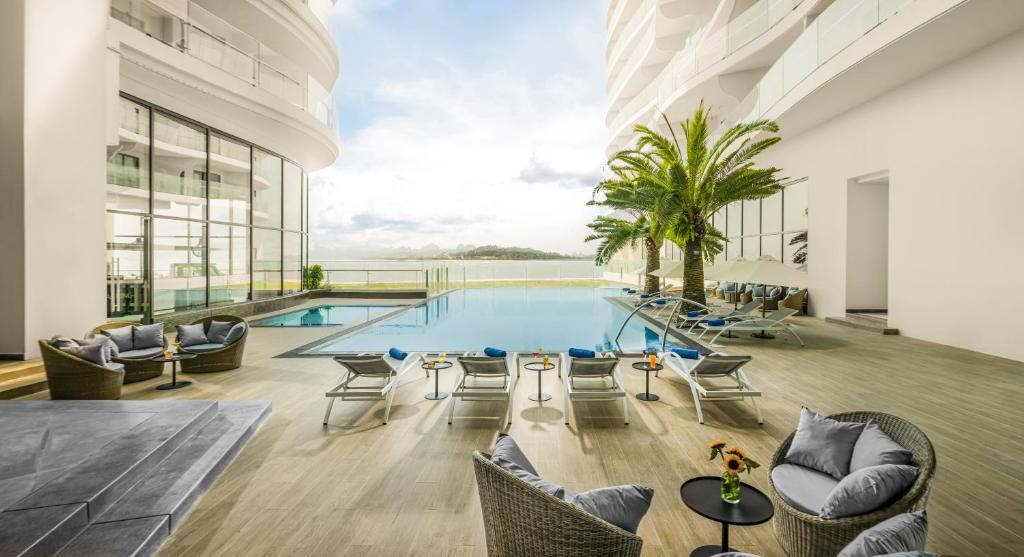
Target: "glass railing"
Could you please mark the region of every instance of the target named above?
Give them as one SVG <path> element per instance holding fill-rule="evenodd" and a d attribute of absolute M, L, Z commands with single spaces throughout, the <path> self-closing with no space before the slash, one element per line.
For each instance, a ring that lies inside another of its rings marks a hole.
<path fill-rule="evenodd" d="M 657 99 L 657 95 L 659 87 L 659 82 L 655 79 L 629 101 L 623 105 L 619 112 L 613 120 L 609 129 L 615 131 L 632 120 L 633 120 L 637 112 L 647 104 Z"/>
<path fill-rule="evenodd" d="M 914 0 L 837 0 L 822 13 L 786 51 L 783 55 L 766 73 L 748 97 L 741 102 L 731 122 L 749 122 L 761 117 L 795 87 L 819 67 Z"/>
<path fill-rule="evenodd" d="M 649 23 L 651 15 L 656 8 L 657 4 L 656 0 L 642 0 L 641 4 L 634 12 L 623 30 L 619 35 L 608 61 L 613 64 L 618 61 L 624 49 L 630 42 L 630 37 L 644 24 Z"/>
<path fill-rule="evenodd" d="M 188 2 L 188 18 L 184 19 L 164 10 L 149 0 L 112 0 L 111 16 L 137 30 L 270 93 L 311 114 L 327 127 L 335 128 L 334 107 L 329 95 L 320 94 L 327 90 L 320 85 L 314 100 L 306 85 L 315 79 L 297 70 L 287 72 L 267 61 L 283 62 L 283 58 L 248 34 L 192 2 Z M 332 4 L 329 0 L 317 1 L 309 0 L 311 9 L 326 2 L 328 12 Z M 289 73 L 303 76 L 299 79 L 292 78 Z"/>
<path fill-rule="evenodd" d="M 763 34 L 799 5 L 803 0 L 761 0 L 730 21 L 727 27 L 727 52 L 731 53 Z"/>

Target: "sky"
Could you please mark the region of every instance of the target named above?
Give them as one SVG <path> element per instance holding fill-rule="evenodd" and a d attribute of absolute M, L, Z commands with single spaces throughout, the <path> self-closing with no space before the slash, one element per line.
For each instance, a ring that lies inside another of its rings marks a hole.
<path fill-rule="evenodd" d="M 311 181 L 311 256 L 322 259 L 384 255 L 397 248 L 418 248 L 432 244 L 448 250 L 461 245 L 496 245 L 526 247 L 566 253 L 592 253 L 593 247 L 583 242 L 587 224 L 599 210 L 585 205 L 602 173 L 605 139 L 604 61 L 606 1 L 595 0 L 338 0 L 328 23 L 341 57 L 341 72 L 333 93 L 340 123 L 341 153 L 335 165 L 313 174 Z"/>

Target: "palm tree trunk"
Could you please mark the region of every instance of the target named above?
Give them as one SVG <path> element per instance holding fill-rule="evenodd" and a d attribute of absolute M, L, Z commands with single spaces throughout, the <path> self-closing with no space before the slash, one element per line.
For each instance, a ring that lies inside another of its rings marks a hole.
<path fill-rule="evenodd" d="M 704 272 L 702 252 L 703 238 L 694 238 L 686 243 L 684 251 L 684 275 L 683 296 L 688 299 L 698 302 L 703 305 L 706 305 L 704 285 Z"/>
<path fill-rule="evenodd" d="M 659 280 L 657 276 L 651 274 L 660 267 L 660 248 L 652 238 L 647 237 L 643 240 L 646 253 L 646 262 L 644 294 L 653 294 L 659 290 Z"/>

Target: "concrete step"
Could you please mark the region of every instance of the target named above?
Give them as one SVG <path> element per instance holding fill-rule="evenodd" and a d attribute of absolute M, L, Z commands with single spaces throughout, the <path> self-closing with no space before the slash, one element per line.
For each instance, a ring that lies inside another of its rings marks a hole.
<path fill-rule="evenodd" d="M 0 382 L 7 381 L 31 375 L 44 374 L 44 369 L 43 364 L 41 359 L 33 359 L 35 360 L 17 361 L 4 361 L 0 362 Z"/>
<path fill-rule="evenodd" d="M 0 400 L 11 400 L 46 390 L 48 386 L 45 373 L 37 373 L 6 379 L 0 379 Z"/>
<path fill-rule="evenodd" d="M 155 554 L 169 534 L 168 517 L 164 516 L 140 518 L 119 522 L 92 524 L 86 530 L 54 555 L 58 557 L 143 557 Z"/>
<path fill-rule="evenodd" d="M 861 314 L 847 314 L 843 316 L 830 316 L 825 319 L 827 322 L 858 329 L 885 335 L 899 335 L 899 330 L 888 326 L 887 319 L 880 317 L 869 316 Z"/>

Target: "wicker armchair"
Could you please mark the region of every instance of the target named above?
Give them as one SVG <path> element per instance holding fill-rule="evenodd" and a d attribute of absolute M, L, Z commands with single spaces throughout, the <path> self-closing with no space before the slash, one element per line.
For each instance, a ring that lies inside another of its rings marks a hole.
<path fill-rule="evenodd" d="M 920 469 L 916 481 L 904 496 L 886 507 L 867 514 L 835 519 L 825 519 L 797 510 L 778 495 L 769 471 L 770 495 L 776 510 L 773 522 L 777 538 L 790 557 L 834 557 L 862 531 L 898 514 L 924 509 L 936 468 L 935 454 L 928 438 L 918 427 L 900 418 L 886 413 L 861 411 L 837 414 L 828 417 L 839 421 L 863 423 L 873 419 L 888 436 L 912 453 L 912 463 Z M 796 432 L 789 435 L 776 452 L 771 463 L 771 469 L 782 463 Z"/>
<path fill-rule="evenodd" d="M 219 372 L 236 369 L 241 367 L 244 348 L 249 329 L 247 326 L 241 338 L 230 344 L 216 350 L 196 351 L 197 357 L 192 359 L 182 360 L 180 364 L 182 372 L 193 373 Z M 204 318 L 191 324 L 203 324 L 204 331 L 208 331 L 211 321 L 230 322 L 234 324 L 245 321 L 240 317 L 224 315 L 218 315 Z M 182 347 L 182 352 L 189 352 L 188 347 Z"/>
<path fill-rule="evenodd" d="M 64 352 L 53 346 L 47 340 L 38 340 L 45 370 L 51 400 L 115 400 L 120 398 L 125 372 L 105 367 Z"/>
<path fill-rule="evenodd" d="M 162 375 L 164 370 L 164 364 L 161 362 L 155 362 L 148 358 L 141 358 L 135 359 L 118 357 L 113 360 L 125 365 L 124 382 L 126 384 L 147 380 Z M 134 322 L 108 322 L 94 328 L 90 332 L 90 336 L 102 334 L 100 330 L 110 330 L 128 326 L 140 325 Z M 166 335 L 164 337 L 164 347 L 168 346 Z"/>
<path fill-rule="evenodd" d="M 604 521 L 523 481 L 490 461 L 490 455 L 474 451 L 473 458 L 489 556 L 493 557 L 518 556 L 554 557 L 569 556 L 585 557 L 640 556 L 642 545 L 641 538 Z"/>
<path fill-rule="evenodd" d="M 807 296 L 807 289 L 800 289 L 795 292 L 786 295 L 783 299 L 778 302 L 778 307 L 793 309 L 798 311 L 798 315 L 803 315 Z"/>

